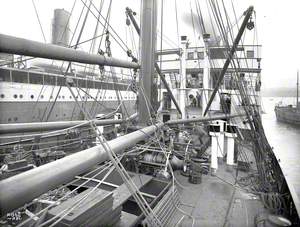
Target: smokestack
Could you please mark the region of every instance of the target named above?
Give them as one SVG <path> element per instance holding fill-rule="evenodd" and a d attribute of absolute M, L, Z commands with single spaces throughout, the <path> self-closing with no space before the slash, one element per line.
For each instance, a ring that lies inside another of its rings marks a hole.
<path fill-rule="evenodd" d="M 70 36 L 70 32 L 69 23 L 70 13 L 67 11 L 63 9 L 55 9 L 54 12 L 54 17 L 52 23 L 52 42 L 50 43 L 54 44 L 67 47 L 69 44 Z"/>

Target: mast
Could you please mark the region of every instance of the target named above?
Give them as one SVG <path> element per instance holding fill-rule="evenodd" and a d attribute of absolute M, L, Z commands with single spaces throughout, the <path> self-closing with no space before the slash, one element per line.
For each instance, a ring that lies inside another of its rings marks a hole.
<path fill-rule="evenodd" d="M 156 19 L 157 11 L 156 13 L 157 4 L 156 0 L 141 0 L 141 20 L 140 49 L 141 51 L 140 56 L 141 62 L 139 82 L 140 88 L 139 87 L 138 105 L 139 121 L 139 125 L 146 125 L 150 122 L 151 116 L 156 110 L 152 109 L 152 105 L 157 97 L 155 95 L 155 90 L 153 85 L 155 69 L 154 68 L 155 59 L 156 39 L 156 29 L 157 17 Z"/>
<path fill-rule="evenodd" d="M 205 112 L 207 107 L 209 98 L 210 80 L 210 71 L 209 52 L 209 43 L 210 35 L 208 34 L 203 34 L 204 48 L 205 48 L 204 55 L 204 59 L 203 78 L 203 84 L 202 97 L 201 95 L 202 101 L 202 116 L 205 116 Z"/>
<path fill-rule="evenodd" d="M 178 104 L 167 82 L 165 78 L 165 75 L 162 74 L 161 70 L 156 62 L 155 63 L 155 69 L 159 76 L 162 82 L 167 90 L 169 95 L 175 106 L 180 115 L 182 115 L 182 113 Z M 133 18 L 133 13 L 131 9 L 127 7 L 126 10 L 126 12 L 129 17 L 131 22 L 132 22 L 135 29 L 138 35 L 140 36 L 140 29 L 134 17 Z M 172 53 L 176 53 L 180 50 L 176 50 Z M 172 54 L 169 50 L 168 53 Z"/>
<path fill-rule="evenodd" d="M 297 72 L 297 89 L 296 104 L 296 108 L 298 111 L 299 107 L 299 99 L 298 101 L 299 97 L 299 69 Z"/>
<path fill-rule="evenodd" d="M 182 119 L 186 119 L 187 118 L 186 109 L 186 59 L 187 37 L 185 36 L 181 36 L 181 42 L 182 54 L 180 58 L 180 88 L 178 89 L 179 91 L 179 99 L 180 109 L 182 113 Z"/>

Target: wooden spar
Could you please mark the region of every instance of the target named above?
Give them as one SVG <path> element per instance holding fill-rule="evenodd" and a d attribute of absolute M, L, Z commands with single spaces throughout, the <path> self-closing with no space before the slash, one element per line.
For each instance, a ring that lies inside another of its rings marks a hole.
<path fill-rule="evenodd" d="M 54 161 L 33 169 L 0 181 L 0 216 L 5 214 L 18 208 L 50 190 L 62 184 L 72 180 L 76 176 L 88 170 L 93 166 L 99 163 L 101 163 L 109 159 L 108 155 L 105 151 L 101 144 L 99 145 L 68 156 L 64 158 Z M 111 150 L 117 154 L 122 153 L 125 149 L 134 145 L 138 142 L 147 138 L 164 125 L 160 123 L 155 125 L 149 126 L 107 142 Z"/>
<path fill-rule="evenodd" d="M 23 123 L 1 124 L 0 125 L 0 134 L 19 133 L 29 132 L 42 131 L 58 130 L 73 127 L 77 125 L 81 125 L 78 127 L 83 127 L 89 125 L 89 121 L 83 120 L 81 121 L 68 121 L 46 122 L 41 122 Z M 98 120 L 94 120 L 94 123 L 98 126 L 121 124 L 133 119 L 138 116 L 136 114 L 125 120 L 121 119 L 110 119 Z"/>
<path fill-rule="evenodd" d="M 106 57 L 101 55 L 91 54 L 86 52 L 51 44 L 47 44 L 39 42 L 11 36 L 0 34 L 0 52 L 21 55 L 43 58 L 66 61 L 100 65 L 121 67 L 128 68 L 132 68 L 136 69 L 140 66 L 134 62 L 130 62 L 110 57 Z"/>
<path fill-rule="evenodd" d="M 165 123 L 167 125 L 184 124 L 189 123 L 204 122 L 216 120 L 221 119 L 229 119 L 238 117 L 242 117 L 246 115 L 240 114 L 231 114 L 233 115 L 221 114 L 223 115 L 218 115 L 207 117 L 201 117 L 186 119 L 171 120 Z"/>

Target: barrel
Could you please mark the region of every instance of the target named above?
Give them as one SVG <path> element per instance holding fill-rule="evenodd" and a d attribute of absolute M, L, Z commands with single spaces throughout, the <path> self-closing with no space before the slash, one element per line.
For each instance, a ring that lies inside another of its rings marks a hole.
<path fill-rule="evenodd" d="M 190 167 L 189 182 L 193 184 L 200 184 L 202 180 L 202 169 L 201 165 L 193 162 L 191 162 Z"/>

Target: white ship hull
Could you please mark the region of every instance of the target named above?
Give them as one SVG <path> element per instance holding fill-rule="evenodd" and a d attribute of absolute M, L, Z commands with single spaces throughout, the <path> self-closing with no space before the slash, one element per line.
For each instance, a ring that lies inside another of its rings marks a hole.
<path fill-rule="evenodd" d="M 58 93 L 59 86 L 54 86 L 35 84 L 30 84 L 10 82 L 0 82 L 0 106 L 1 112 L 0 119 L 0 123 L 35 122 L 45 121 L 48 115 Z M 115 110 L 119 104 L 116 92 L 113 90 L 83 89 L 91 96 L 89 96 L 84 92 L 72 86 L 72 90 L 76 95 L 79 102 L 93 117 L 100 113 L 106 113 Z M 48 121 L 75 120 L 83 119 L 83 116 L 70 91 L 66 86 L 62 86 Z M 132 114 L 135 113 L 136 95 L 133 91 L 120 91 L 120 95 L 127 109 L 128 114 Z"/>

